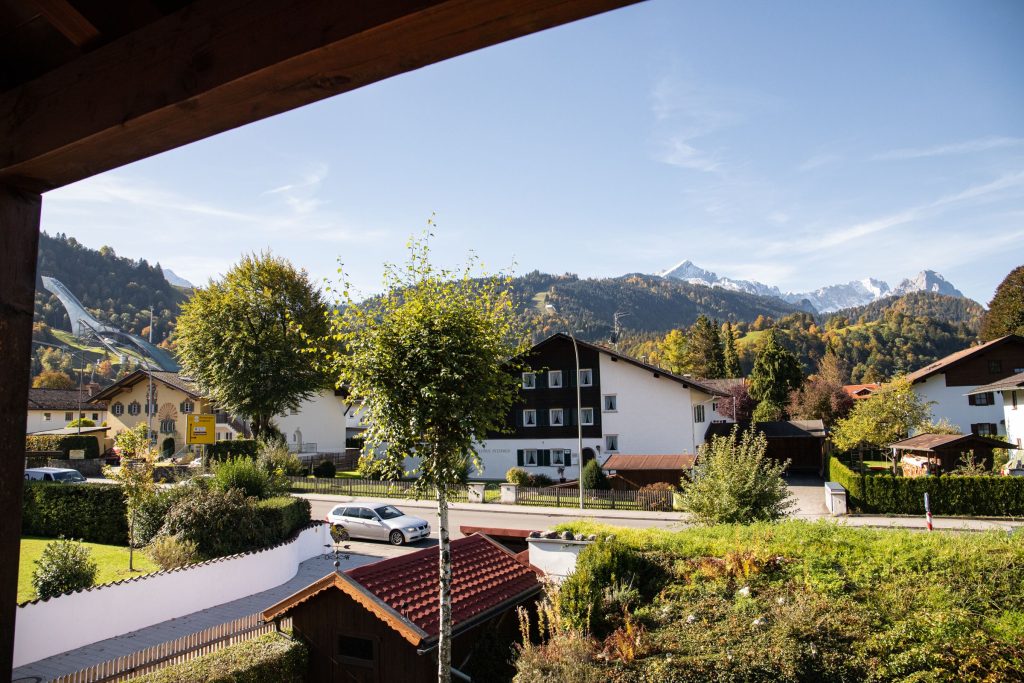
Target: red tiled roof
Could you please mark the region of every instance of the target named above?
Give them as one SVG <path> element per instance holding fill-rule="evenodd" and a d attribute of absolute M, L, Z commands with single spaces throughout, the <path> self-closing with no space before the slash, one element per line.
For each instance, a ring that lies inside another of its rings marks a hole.
<path fill-rule="evenodd" d="M 843 391 L 855 399 L 861 399 L 866 398 L 881 388 L 881 385 L 877 383 L 869 383 L 867 384 L 858 384 L 846 385 L 842 387 Z"/>
<path fill-rule="evenodd" d="M 616 454 L 609 456 L 602 468 L 609 470 L 682 470 L 692 468 L 696 456 L 689 454 L 667 455 L 647 455 Z"/>
<path fill-rule="evenodd" d="M 483 535 L 475 534 L 451 542 L 452 572 L 452 629 L 460 624 L 511 600 L 540 588 L 536 573 L 506 550 Z M 438 551 L 431 547 L 418 552 L 349 570 L 347 575 L 432 638 L 439 635 L 438 587 L 439 583 Z"/>

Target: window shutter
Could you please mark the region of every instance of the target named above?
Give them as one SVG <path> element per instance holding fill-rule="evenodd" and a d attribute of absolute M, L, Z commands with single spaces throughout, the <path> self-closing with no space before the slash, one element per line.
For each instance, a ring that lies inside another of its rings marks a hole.
<path fill-rule="evenodd" d="M 517 452 L 517 465 L 521 468 L 524 464 L 524 451 L 520 448 Z"/>
<path fill-rule="evenodd" d="M 995 403 L 994 396 L 994 392 L 987 392 L 986 395 L 988 402 L 989 405 L 994 405 Z"/>
<path fill-rule="evenodd" d="M 976 405 L 976 399 L 975 395 L 972 394 L 968 396 L 968 401 L 969 405 Z"/>
<path fill-rule="evenodd" d="M 545 449 L 540 451 L 539 452 L 539 465 L 544 466 L 550 466 L 550 449 Z"/>

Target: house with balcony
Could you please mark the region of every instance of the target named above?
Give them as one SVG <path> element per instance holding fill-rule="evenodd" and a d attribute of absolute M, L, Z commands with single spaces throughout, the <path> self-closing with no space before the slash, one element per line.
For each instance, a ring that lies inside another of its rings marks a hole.
<path fill-rule="evenodd" d="M 557 479 L 577 479 L 582 465 L 595 458 L 601 464 L 611 455 L 675 455 L 695 452 L 704 441 L 704 433 L 710 423 L 731 421 L 717 410 L 719 400 L 728 396 L 727 392 L 692 378 L 680 376 L 600 345 L 578 341 L 579 371 L 577 376 L 573 339 L 564 334 L 555 334 L 532 347 L 523 358 L 526 368 L 518 378 L 520 385 L 519 398 L 507 416 L 505 432 L 495 432 L 476 448 L 483 470 L 470 473 L 473 478 L 502 480 L 507 469 L 516 466 Z M 578 427 L 582 427 L 582 454 L 578 442 Z M 577 385 L 580 391 L 580 405 L 577 411 Z"/>

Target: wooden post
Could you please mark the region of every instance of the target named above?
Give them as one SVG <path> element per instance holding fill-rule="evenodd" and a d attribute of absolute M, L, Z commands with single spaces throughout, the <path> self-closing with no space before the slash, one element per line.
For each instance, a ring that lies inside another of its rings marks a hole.
<path fill-rule="evenodd" d="M 0 384 L 4 389 L 0 394 L 0 442 L 4 449 L 0 462 L 0 556 L 6 559 L 0 563 L 0 676 L 10 681 L 12 672 L 19 558 L 25 457 L 25 439 L 31 351 L 31 338 L 41 203 L 41 195 L 0 183 L 0 326 Z"/>

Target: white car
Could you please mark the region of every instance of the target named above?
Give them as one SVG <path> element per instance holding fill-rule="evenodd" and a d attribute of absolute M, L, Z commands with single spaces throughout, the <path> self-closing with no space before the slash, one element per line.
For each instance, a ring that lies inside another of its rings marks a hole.
<path fill-rule="evenodd" d="M 327 515 L 325 521 L 332 525 L 342 525 L 351 538 L 359 538 L 375 540 L 384 540 L 394 545 L 400 545 L 430 536 L 430 525 L 426 520 L 405 514 L 397 508 L 389 504 L 353 503 L 334 507 Z"/>
<path fill-rule="evenodd" d="M 88 480 L 77 470 L 51 467 L 42 467 L 40 468 L 31 468 L 25 470 L 25 479 L 31 481 L 42 481 L 68 483 L 83 483 Z"/>

